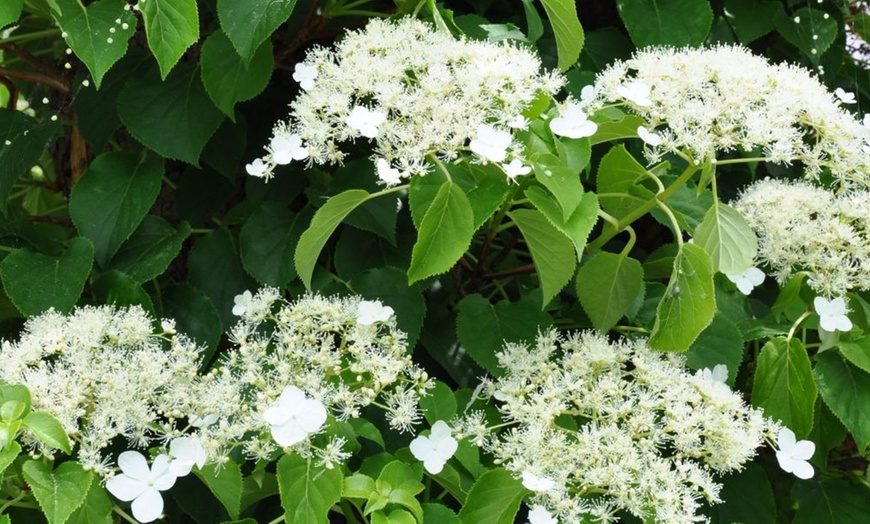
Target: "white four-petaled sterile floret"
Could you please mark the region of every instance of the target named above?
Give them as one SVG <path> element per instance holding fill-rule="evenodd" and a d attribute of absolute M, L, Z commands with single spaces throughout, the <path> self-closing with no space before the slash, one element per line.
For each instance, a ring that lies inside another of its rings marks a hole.
<path fill-rule="evenodd" d="M 482 124 L 478 126 L 475 138 L 471 139 L 470 146 L 471 151 L 479 156 L 482 160 L 492 162 L 503 162 L 507 156 L 507 151 L 511 144 L 513 139 L 511 134 L 505 131 L 497 129 L 487 124 Z"/>
<path fill-rule="evenodd" d="M 441 472 L 445 464 L 455 453 L 458 448 L 458 443 L 456 439 L 452 437 L 451 428 L 442 420 L 438 420 L 432 426 L 429 436 L 419 435 L 410 443 L 410 450 L 414 457 L 423 462 L 425 469 L 431 474 L 437 474 Z"/>
<path fill-rule="evenodd" d="M 750 267 L 740 274 L 727 274 L 726 277 L 737 286 L 738 290 L 745 295 L 749 295 L 754 288 L 762 284 L 765 279 L 765 275 L 763 271 L 755 267 Z"/>
<path fill-rule="evenodd" d="M 134 451 L 125 451 L 118 456 L 118 464 L 122 472 L 109 479 L 106 483 L 106 488 L 113 496 L 125 502 L 132 501 L 131 509 L 134 517 L 140 522 L 147 523 L 156 520 L 163 512 L 164 503 L 160 491 L 165 491 L 174 486 L 177 476 L 170 471 L 170 460 L 168 456 L 162 454 L 155 457 L 150 468 L 146 459 L 141 453 Z"/>
<path fill-rule="evenodd" d="M 292 78 L 299 83 L 301 88 L 306 91 L 308 91 L 312 89 L 318 76 L 317 68 L 303 62 L 300 62 L 295 65 Z"/>
<path fill-rule="evenodd" d="M 559 116 L 550 121 L 549 127 L 554 134 L 568 138 L 575 139 L 589 137 L 595 134 L 597 130 L 597 124 L 589 120 L 585 111 L 579 104 L 571 102 L 567 104 L 560 112 Z"/>
<path fill-rule="evenodd" d="M 823 297 L 815 297 L 813 304 L 816 312 L 820 318 L 820 327 L 824 330 L 829 332 L 840 331 L 846 332 L 852 330 L 852 324 L 847 315 L 848 312 L 844 298 L 840 297 L 830 300 Z"/>
<path fill-rule="evenodd" d="M 804 440 L 797 441 L 795 434 L 788 428 L 784 427 L 778 432 L 776 457 L 780 467 L 787 473 L 792 473 L 799 478 L 805 480 L 811 478 L 814 473 L 813 467 L 808 462 L 814 453 L 815 449 L 815 445 L 812 441 Z"/>
<path fill-rule="evenodd" d="M 295 386 L 289 385 L 283 390 L 276 404 L 263 411 L 263 418 L 270 425 L 271 435 L 278 444 L 284 447 L 288 447 L 303 441 L 310 435 L 320 430 L 327 418 L 327 411 L 322 403 L 312 398 L 308 398 L 302 390 Z"/>

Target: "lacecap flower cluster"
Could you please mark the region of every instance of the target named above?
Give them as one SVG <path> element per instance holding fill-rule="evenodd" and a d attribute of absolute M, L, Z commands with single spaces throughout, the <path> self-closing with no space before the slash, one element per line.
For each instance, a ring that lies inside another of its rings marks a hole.
<path fill-rule="evenodd" d="M 552 97 L 565 82 L 560 74 L 541 72 L 541 62 L 533 52 L 504 42 L 497 43 L 454 38 L 451 34 L 437 31 L 425 23 L 408 17 L 395 21 L 373 20 L 362 30 L 350 32 L 332 48 L 315 47 L 296 68 L 294 76 L 303 92 L 290 104 L 289 120 L 277 124 L 265 156 L 247 165 L 249 175 L 270 178 L 276 166 L 306 159 L 314 164 L 341 163 L 346 154 L 341 144 L 354 141 L 371 142 L 377 173 L 382 182 L 392 186 L 413 175 L 425 174 L 431 167 L 426 158 L 433 155 L 443 160 L 454 160 L 472 150 L 474 160 L 501 164 L 509 176 L 526 173 L 520 144 L 513 138 L 512 129 L 527 127 L 523 112 L 541 92 Z"/>

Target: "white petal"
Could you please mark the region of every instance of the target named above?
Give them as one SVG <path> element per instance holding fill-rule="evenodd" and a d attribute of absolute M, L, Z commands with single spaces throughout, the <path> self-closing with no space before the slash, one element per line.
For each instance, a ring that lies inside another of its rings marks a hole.
<path fill-rule="evenodd" d="M 763 283 L 766 277 L 765 273 L 761 270 L 755 267 L 751 267 L 743 273 L 744 278 L 754 286 L 757 286 Z"/>
<path fill-rule="evenodd" d="M 786 452 L 780 450 L 776 452 L 776 457 L 780 467 L 784 472 L 791 473 L 793 470 L 795 460 Z"/>
<path fill-rule="evenodd" d="M 431 474 L 437 474 L 441 472 L 446 462 L 437 457 L 433 456 L 424 461 L 424 468 Z"/>
<path fill-rule="evenodd" d="M 143 523 L 151 522 L 157 519 L 163 512 L 164 503 L 161 494 L 155 489 L 148 489 L 133 501 L 131 508 L 134 517 L 139 521 Z"/>
<path fill-rule="evenodd" d="M 409 448 L 412 454 L 417 460 L 424 461 L 432 454 L 433 447 L 428 436 L 419 435 L 411 441 Z"/>
<path fill-rule="evenodd" d="M 796 459 L 801 460 L 809 460 L 813 455 L 815 451 L 815 443 L 811 441 L 807 440 L 802 440 L 797 442 L 794 446 L 791 451 L 791 455 Z"/>
<path fill-rule="evenodd" d="M 308 436 L 308 432 L 304 428 L 294 421 L 291 421 L 286 424 L 278 426 L 273 426 L 271 429 L 271 434 L 276 443 L 277 443 L 283 447 L 291 446 L 303 441 Z"/>
<path fill-rule="evenodd" d="M 263 418 L 270 426 L 281 426 L 287 423 L 292 417 L 292 413 L 290 410 L 280 406 L 274 406 L 266 409 L 263 413 Z"/>
<path fill-rule="evenodd" d="M 797 477 L 804 480 L 811 478 L 814 474 L 814 470 L 812 466 L 809 462 L 805 461 L 795 461 L 793 464 L 792 473 Z"/>
<path fill-rule="evenodd" d="M 314 433 L 320 429 L 327 419 L 327 411 L 321 402 L 313 399 L 307 399 L 300 407 L 300 412 L 298 416 L 298 423 L 303 429 L 309 433 Z"/>
<path fill-rule="evenodd" d="M 179 459 L 175 459 L 170 462 L 169 466 L 169 470 L 171 474 L 177 477 L 184 477 L 190 473 L 194 464 L 193 462 Z"/>
<path fill-rule="evenodd" d="M 288 385 L 283 390 L 279 398 L 279 404 L 284 407 L 291 407 L 305 401 L 306 397 L 304 392 L 299 388 L 293 385 Z"/>
<path fill-rule="evenodd" d="M 432 439 L 439 440 L 446 437 L 450 437 L 452 433 L 450 426 L 443 420 L 437 420 L 432 426 L 430 435 Z"/>
<path fill-rule="evenodd" d="M 434 448 L 434 454 L 438 456 L 442 460 L 446 461 L 453 457 L 458 448 L 458 442 L 452 437 L 447 437 L 436 441 Z"/>
<path fill-rule="evenodd" d="M 796 438 L 794 433 L 787 427 L 780 428 L 777 438 L 777 444 L 780 449 L 786 451 L 790 453 L 796 442 Z"/>
<path fill-rule="evenodd" d="M 147 483 L 141 480 L 131 478 L 124 474 L 117 474 L 106 482 L 106 489 L 116 498 L 123 501 L 130 501 L 141 495 L 145 490 L 149 489 Z"/>
<path fill-rule="evenodd" d="M 140 453 L 136 451 L 125 451 L 118 456 L 118 465 L 125 475 L 131 478 L 146 481 L 151 477 L 151 470 L 148 465 L 145 457 Z"/>

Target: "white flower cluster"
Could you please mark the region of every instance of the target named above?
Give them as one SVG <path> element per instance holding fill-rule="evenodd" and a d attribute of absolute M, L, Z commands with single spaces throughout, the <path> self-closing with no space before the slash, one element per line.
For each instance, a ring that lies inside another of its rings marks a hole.
<path fill-rule="evenodd" d="M 829 169 L 840 184 L 865 187 L 870 181 L 869 129 L 842 107 L 849 98 L 831 92 L 806 70 L 791 64 L 773 64 L 740 46 L 718 46 L 704 49 L 680 49 L 658 48 L 641 51 L 629 60 L 615 63 L 599 75 L 594 86 L 595 97 L 587 103 L 589 111 L 597 109 L 606 103 L 620 101 L 649 122 L 643 134 L 655 128 L 657 138 L 643 140 L 653 147 L 651 160 L 666 151 L 681 152 L 697 163 L 717 160 L 719 153 L 738 150 L 747 153 L 760 148 L 768 161 L 779 163 L 801 162 L 805 166 L 807 178 L 815 180 L 824 169 Z"/>
<path fill-rule="evenodd" d="M 425 174 L 429 168 L 426 157 L 433 154 L 450 161 L 470 149 L 483 161 L 502 163 L 519 152 L 520 147 L 513 137 L 511 128 L 528 126 L 522 113 L 541 91 L 553 96 L 565 81 L 558 73 L 540 73 L 541 61 L 531 51 L 508 44 L 456 39 L 451 34 L 436 31 L 421 21 L 406 17 L 397 21 L 373 20 L 362 30 L 348 33 L 333 49 L 315 48 L 297 65 L 294 77 L 303 91 L 292 103 L 289 120 L 276 125 L 265 157 L 248 164 L 247 171 L 254 176 L 270 178 L 275 166 L 306 158 L 315 163 L 340 163 L 346 156 L 338 144 L 355 140 L 374 140 L 374 157 L 379 177 L 387 185 L 395 185 L 414 174 Z M 506 164 L 513 172 L 522 171 L 522 165 Z"/>
<path fill-rule="evenodd" d="M 840 297 L 852 289 L 870 290 L 870 191 L 854 191 L 837 194 L 806 182 L 765 179 L 748 186 L 733 204 L 755 231 L 759 239 L 758 258 L 772 269 L 778 282 L 783 283 L 798 270 L 809 272 L 808 284 L 815 290 L 829 297 Z"/>
<path fill-rule="evenodd" d="M 778 428 L 710 373 L 685 373 L 681 356 L 653 352 L 642 342 L 612 342 L 592 332 L 575 333 L 565 338 L 552 331 L 538 335 L 535 347 L 509 343 L 497 357 L 506 374 L 487 386 L 510 428 L 498 434 L 471 440 L 492 452 L 498 463 L 522 478 L 525 486 L 535 492 L 531 502 L 539 513 L 550 512 L 562 522 L 610 521 L 621 508 L 646 521 L 677 523 L 697 521 L 701 498 L 711 503 L 719 502 L 719 487 L 713 475 L 736 470 L 753 457 L 765 436 L 773 436 Z M 459 421 L 460 432 L 473 428 L 478 422 Z"/>
<path fill-rule="evenodd" d="M 199 348 L 187 337 L 177 335 L 167 340 L 153 333 L 151 317 L 140 307 L 121 308 L 86 306 L 66 316 L 52 310 L 28 320 L 18 342 L 3 341 L 0 353 L 0 379 L 8 383 L 25 385 L 31 392 L 33 409 L 46 411 L 59 420 L 72 441 L 78 444 L 77 457 L 82 466 L 103 475 L 110 475 L 109 458 L 103 453 L 116 437 L 123 436 L 132 446 L 145 447 L 155 440 L 165 438 L 170 430 L 157 429 L 156 422 L 164 423 L 164 428 L 172 428 L 175 420 L 186 417 L 194 400 L 188 393 L 196 376 L 200 357 Z M 24 433 L 24 442 L 47 454 L 54 452 Z"/>
<path fill-rule="evenodd" d="M 278 448 L 294 446 L 294 451 L 317 459 L 328 466 L 342 462 L 348 455 L 342 449 L 343 439 L 335 438 L 324 446 L 314 446 L 310 437 L 321 432 L 330 412 L 339 420 L 360 417 L 363 409 L 375 403 L 386 407 L 386 417 L 392 427 L 402 431 L 409 430 L 421 420 L 418 400 L 431 385 L 426 373 L 412 362 L 407 350 L 406 334 L 397 329 L 393 311 L 379 302 L 363 301 L 357 297 L 343 298 L 309 295 L 292 302 L 284 301 L 276 289 L 264 288 L 255 294 L 246 293 L 237 297 L 235 313 L 242 317 L 229 334 L 234 347 L 218 367 L 199 382 L 198 416 L 216 416 L 216 423 L 200 428 L 200 438 L 210 456 L 224 457 L 236 446 L 243 446 L 247 455 L 257 459 L 266 458 Z"/>

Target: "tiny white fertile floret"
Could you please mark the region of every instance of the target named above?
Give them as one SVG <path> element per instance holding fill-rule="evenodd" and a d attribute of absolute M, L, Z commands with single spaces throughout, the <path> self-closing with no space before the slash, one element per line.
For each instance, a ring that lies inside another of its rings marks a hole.
<path fill-rule="evenodd" d="M 820 327 L 824 330 L 829 332 L 840 331 L 846 332 L 852 330 L 852 323 L 847 314 L 847 308 L 844 300 L 841 296 L 830 301 L 822 297 L 815 297 L 814 304 L 815 312 L 820 316 Z"/>
<path fill-rule="evenodd" d="M 433 424 L 429 436 L 418 435 L 410 444 L 410 450 L 414 457 L 423 462 L 425 469 L 432 474 L 437 474 L 441 472 L 446 461 L 452 457 L 458 448 L 458 442 L 451 435 L 451 429 L 444 421 L 440 420 Z"/>
<path fill-rule="evenodd" d="M 381 301 L 360 301 L 357 310 L 357 323 L 364 325 L 370 325 L 376 322 L 384 322 L 390 319 L 394 315 L 394 310 L 389 306 L 385 306 Z"/>
<path fill-rule="evenodd" d="M 550 121 L 549 127 L 554 134 L 574 139 L 592 136 L 597 130 L 597 124 L 589 120 L 585 112 L 580 106 L 575 103 L 568 104 L 561 112 L 559 116 Z"/>
<path fill-rule="evenodd" d="M 106 483 L 106 488 L 113 496 L 123 501 L 132 501 L 131 509 L 134 517 L 139 521 L 143 523 L 151 522 L 157 519 L 163 512 L 164 503 L 160 492 L 170 489 L 174 484 L 177 477 L 171 471 L 169 466 L 170 460 L 167 455 L 158 455 L 149 469 L 146 458 L 141 453 L 134 451 L 125 451 L 118 456 L 118 465 L 122 472 L 109 479 Z"/>
<path fill-rule="evenodd" d="M 327 420 L 327 411 L 322 403 L 312 398 L 308 398 L 302 390 L 295 386 L 290 385 L 285 387 L 278 400 L 277 404 L 270 407 L 263 412 L 263 418 L 270 425 L 272 438 L 280 445 L 285 447 L 291 446 L 304 440 L 309 435 L 318 431 Z"/>
<path fill-rule="evenodd" d="M 778 433 L 776 457 L 780 467 L 787 473 L 792 473 L 800 479 L 808 479 L 813 476 L 814 470 L 808 461 L 814 453 L 815 449 L 815 445 L 812 441 L 806 440 L 796 441 L 795 435 L 790 429 L 783 427 Z"/>
<path fill-rule="evenodd" d="M 763 283 L 765 276 L 764 272 L 755 267 L 751 267 L 740 274 L 727 274 L 726 276 L 731 282 L 735 283 L 739 291 L 745 295 L 749 295 L 753 289 Z"/>

